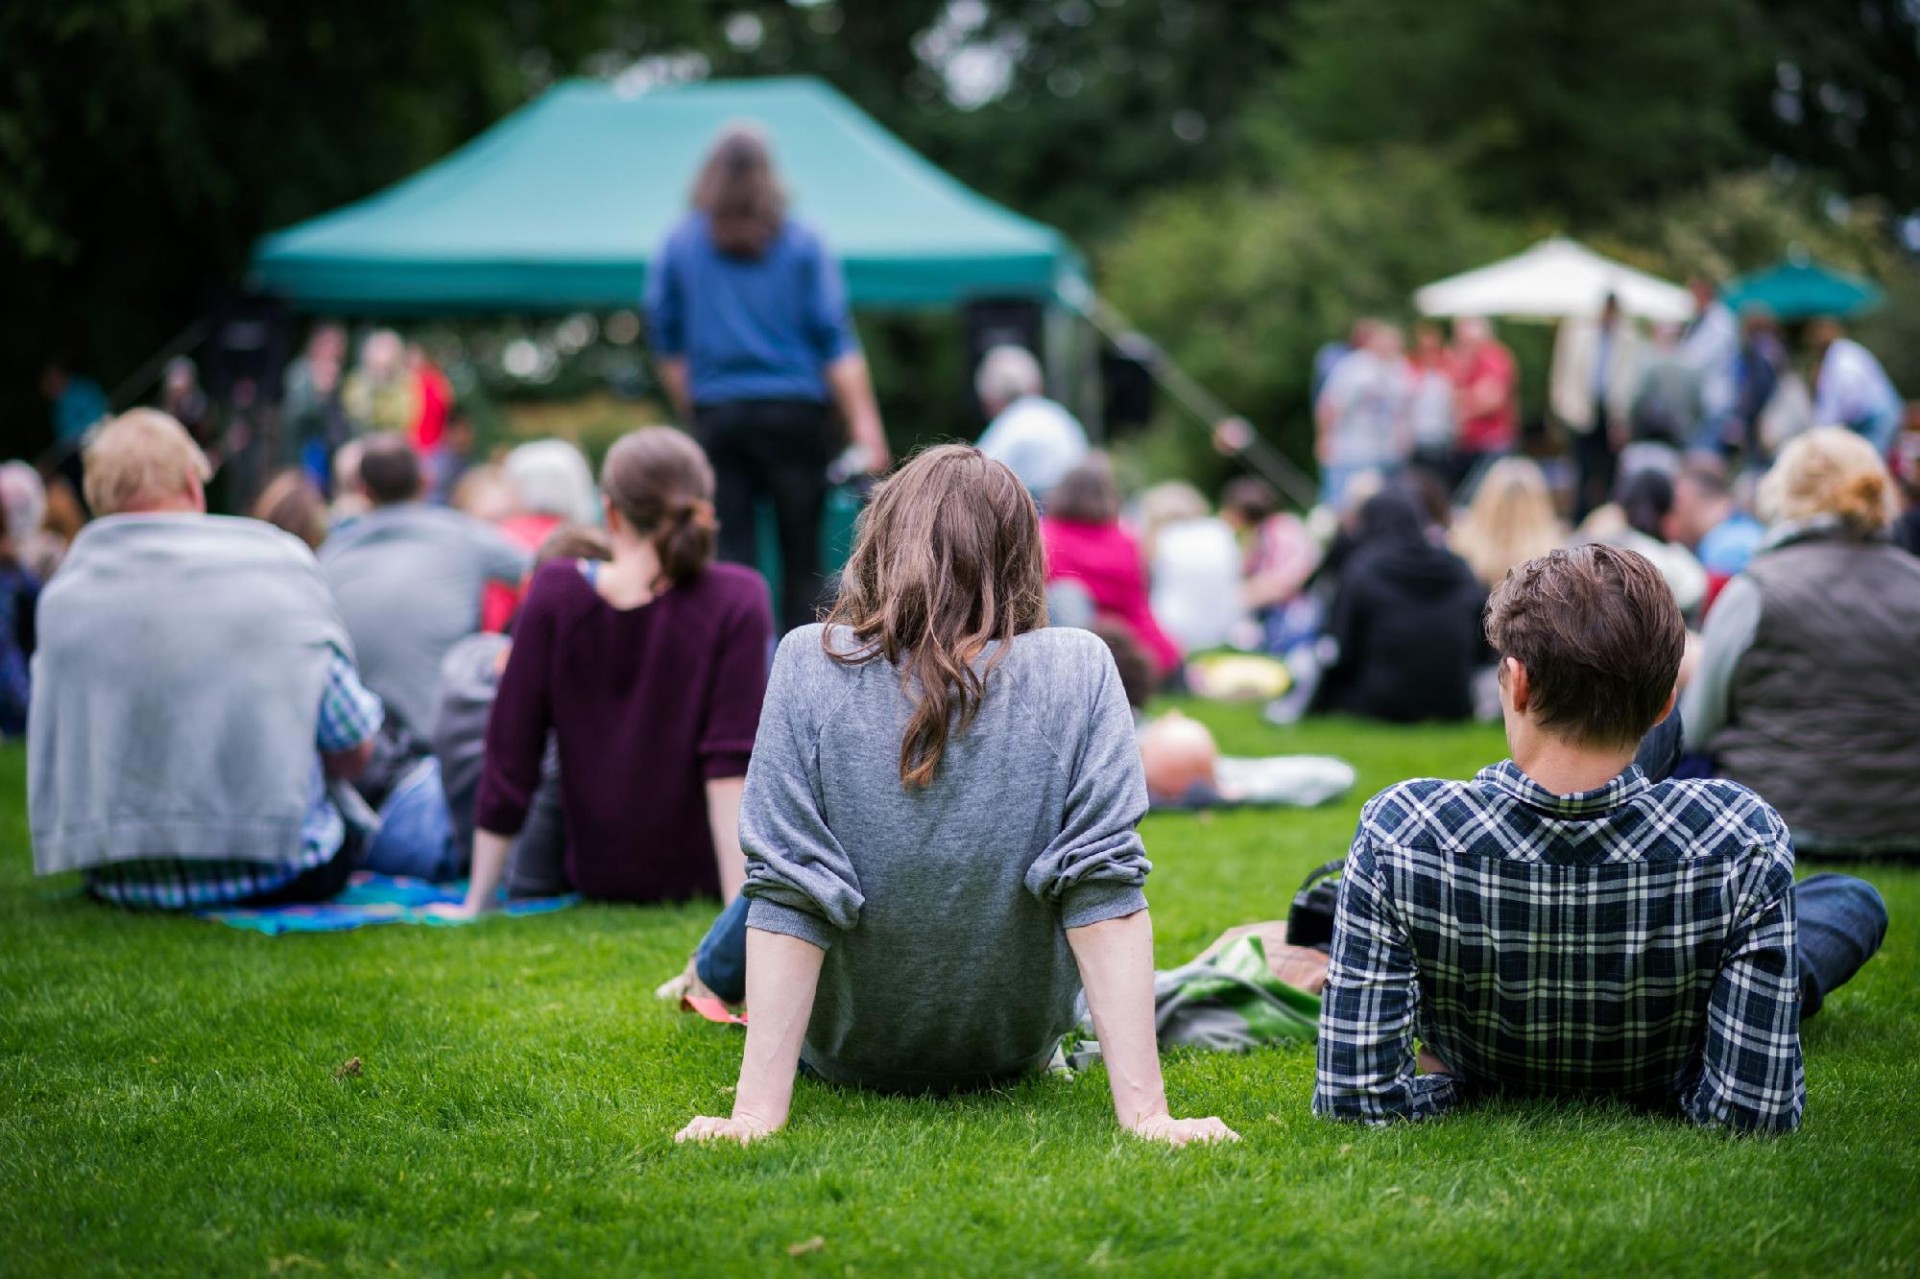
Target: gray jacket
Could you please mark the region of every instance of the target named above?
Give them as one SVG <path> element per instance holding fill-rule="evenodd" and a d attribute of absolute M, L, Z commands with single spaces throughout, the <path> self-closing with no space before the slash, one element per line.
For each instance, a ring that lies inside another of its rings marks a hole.
<path fill-rule="evenodd" d="M 61 571 L 40 598 L 29 729 L 29 812 L 37 871 L 44 874 L 148 857 L 290 861 L 297 853 L 313 790 L 319 705 L 332 654 L 353 652 L 334 601 L 307 547 L 294 537 L 257 521 L 201 515 L 123 515 L 96 520 L 77 536 Z"/>
<path fill-rule="evenodd" d="M 902 737 L 914 704 L 897 670 L 880 659 L 846 667 L 825 654 L 818 625 L 790 632 L 778 649 L 746 785 L 740 831 L 748 859 L 749 927 L 797 937 L 827 950 L 803 1059 L 828 1080 L 908 1093 L 980 1085 L 1041 1066 L 1074 1021 L 1080 980 L 1064 931 L 1145 909 L 1142 885 L 1150 867 L 1135 828 L 1148 802 L 1129 709 L 1107 647 L 1088 631 L 1048 629 L 1019 636 L 990 678 L 975 722 L 951 736 L 931 787 L 908 791 L 898 775 Z M 836 649 L 851 649 L 851 635 L 835 631 Z"/>
<path fill-rule="evenodd" d="M 509 636 L 481 632 L 458 642 L 449 652 L 441 667 L 438 707 L 431 728 L 432 748 L 440 764 L 441 781 L 456 844 L 464 860 L 470 855 L 475 829 L 474 813 L 484 765 L 487 723 L 497 693 L 503 658 L 512 646 Z M 565 831 L 557 746 L 549 733 L 540 782 L 521 832 L 515 837 L 504 883 L 509 896 L 552 896 L 570 891 L 565 868 Z"/>
<path fill-rule="evenodd" d="M 528 569 L 530 558 L 489 526 L 456 511 L 410 503 L 375 510 L 337 527 L 320 549 L 320 562 L 358 649 L 362 680 L 417 734 L 430 733 L 441 663 L 455 643 L 479 628 L 482 590 L 489 580 L 516 584 Z"/>

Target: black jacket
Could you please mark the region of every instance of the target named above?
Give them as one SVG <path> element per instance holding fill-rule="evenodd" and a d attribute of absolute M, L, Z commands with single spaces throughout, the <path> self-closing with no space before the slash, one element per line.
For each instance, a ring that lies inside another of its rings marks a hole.
<path fill-rule="evenodd" d="M 1418 510 L 1408 496 L 1391 490 L 1373 497 L 1360 512 L 1360 528 L 1354 549 L 1342 566 L 1326 632 L 1337 646 L 1337 656 L 1325 673 L 1314 704 L 1316 709 L 1401 722 L 1471 717 L 1471 682 L 1475 670 L 1486 658 L 1481 619 L 1487 593 L 1461 558 L 1428 540 Z"/>

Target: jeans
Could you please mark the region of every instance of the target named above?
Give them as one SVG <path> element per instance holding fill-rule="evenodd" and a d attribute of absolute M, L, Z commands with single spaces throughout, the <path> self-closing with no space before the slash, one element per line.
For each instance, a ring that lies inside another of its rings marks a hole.
<path fill-rule="evenodd" d="M 746 937 L 749 899 L 743 894 L 723 909 L 696 951 L 695 968 L 699 980 L 723 1000 L 736 1004 L 745 998 Z"/>
<path fill-rule="evenodd" d="M 826 472 L 837 451 L 836 435 L 826 405 L 807 401 L 762 400 L 696 406 L 695 433 L 713 466 L 716 483 L 715 506 L 720 526 L 717 551 L 721 560 L 752 566 L 757 564 L 758 542 L 755 503 L 763 497 L 773 505 L 781 554 L 778 620 L 783 631 L 812 622 L 823 585 L 820 564 L 821 529 L 828 487 Z"/>
<path fill-rule="evenodd" d="M 1819 1012 L 1827 995 L 1850 979 L 1878 950 L 1884 939 L 1888 921 L 1885 903 L 1871 883 L 1849 876 L 1823 872 L 1799 881 L 1793 889 L 1797 921 L 1797 953 L 1802 995 L 1801 1014 L 1803 1020 Z M 1635 761 L 1653 782 L 1668 780 L 1682 763 L 1683 724 L 1677 709 L 1644 736 Z"/>
<path fill-rule="evenodd" d="M 407 876 L 438 882 L 459 878 L 464 869 L 441 784 L 438 760 L 428 758 L 414 767 L 391 792 L 381 810 L 381 826 L 369 845 L 363 864 L 364 869 L 386 875 Z"/>
<path fill-rule="evenodd" d="M 1797 924 L 1797 951 L 1802 993 L 1801 1020 L 1817 1014 L 1828 995 L 1852 977 L 1875 954 L 1884 940 L 1888 919 L 1884 902 L 1875 888 L 1863 879 L 1823 872 L 1798 882 L 1794 889 Z"/>

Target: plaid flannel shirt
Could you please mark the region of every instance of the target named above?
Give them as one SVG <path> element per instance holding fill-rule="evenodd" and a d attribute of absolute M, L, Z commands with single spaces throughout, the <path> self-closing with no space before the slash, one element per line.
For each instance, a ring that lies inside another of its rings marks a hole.
<path fill-rule="evenodd" d="M 300 851 L 291 862 L 154 857 L 116 863 L 85 872 L 87 888 L 96 897 L 125 906 L 143 909 L 190 909 L 240 901 L 283 888 L 305 872 L 326 862 L 340 850 L 346 834 L 344 819 L 329 798 L 320 761 L 315 759 L 312 778 L 313 796 L 302 823 Z M 379 698 L 364 687 L 351 660 L 336 651 L 329 665 L 317 719 L 316 748 L 322 755 L 355 749 L 373 737 L 383 724 L 383 708 Z"/>
<path fill-rule="evenodd" d="M 1412 780 L 1379 793 L 1364 808 L 1342 882 L 1321 1022 L 1314 1110 L 1323 1115 L 1375 1123 L 1440 1115 L 1475 1091 L 1571 1096 L 1609 1095 L 1680 1110 L 1696 1124 L 1779 1132 L 1797 1127 L 1804 1103 L 1791 841 L 1782 819 L 1752 792 L 1727 780 L 1651 782 L 1634 766 L 1594 792 L 1554 796 L 1508 761 L 1484 770 L 1471 782 Z M 1452 1073 L 1415 1074 L 1416 1035 Z"/>

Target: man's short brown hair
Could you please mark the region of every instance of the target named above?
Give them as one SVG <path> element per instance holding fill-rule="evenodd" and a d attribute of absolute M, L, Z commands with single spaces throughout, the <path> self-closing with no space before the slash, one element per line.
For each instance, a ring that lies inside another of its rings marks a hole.
<path fill-rule="evenodd" d="M 381 433 L 365 437 L 359 467 L 360 484 L 370 502 L 378 507 L 417 500 L 423 492 L 424 478 L 418 456 L 405 438 L 395 433 Z"/>
<path fill-rule="evenodd" d="M 138 408 L 119 415 L 101 429 L 85 449 L 84 490 L 87 503 L 96 516 L 117 514 L 143 503 L 176 498 L 188 490 L 193 479 L 204 485 L 213 473 L 206 456 L 178 420 L 158 409 Z"/>
<path fill-rule="evenodd" d="M 1635 552 L 1594 544 L 1556 551 L 1514 567 L 1489 600 L 1486 612 L 1486 637 L 1502 659 L 1514 658 L 1527 670 L 1531 712 L 1542 729 L 1584 746 L 1630 748 L 1658 721 L 1675 686 L 1685 644 L 1685 626 L 1670 587 L 1651 562 Z"/>

